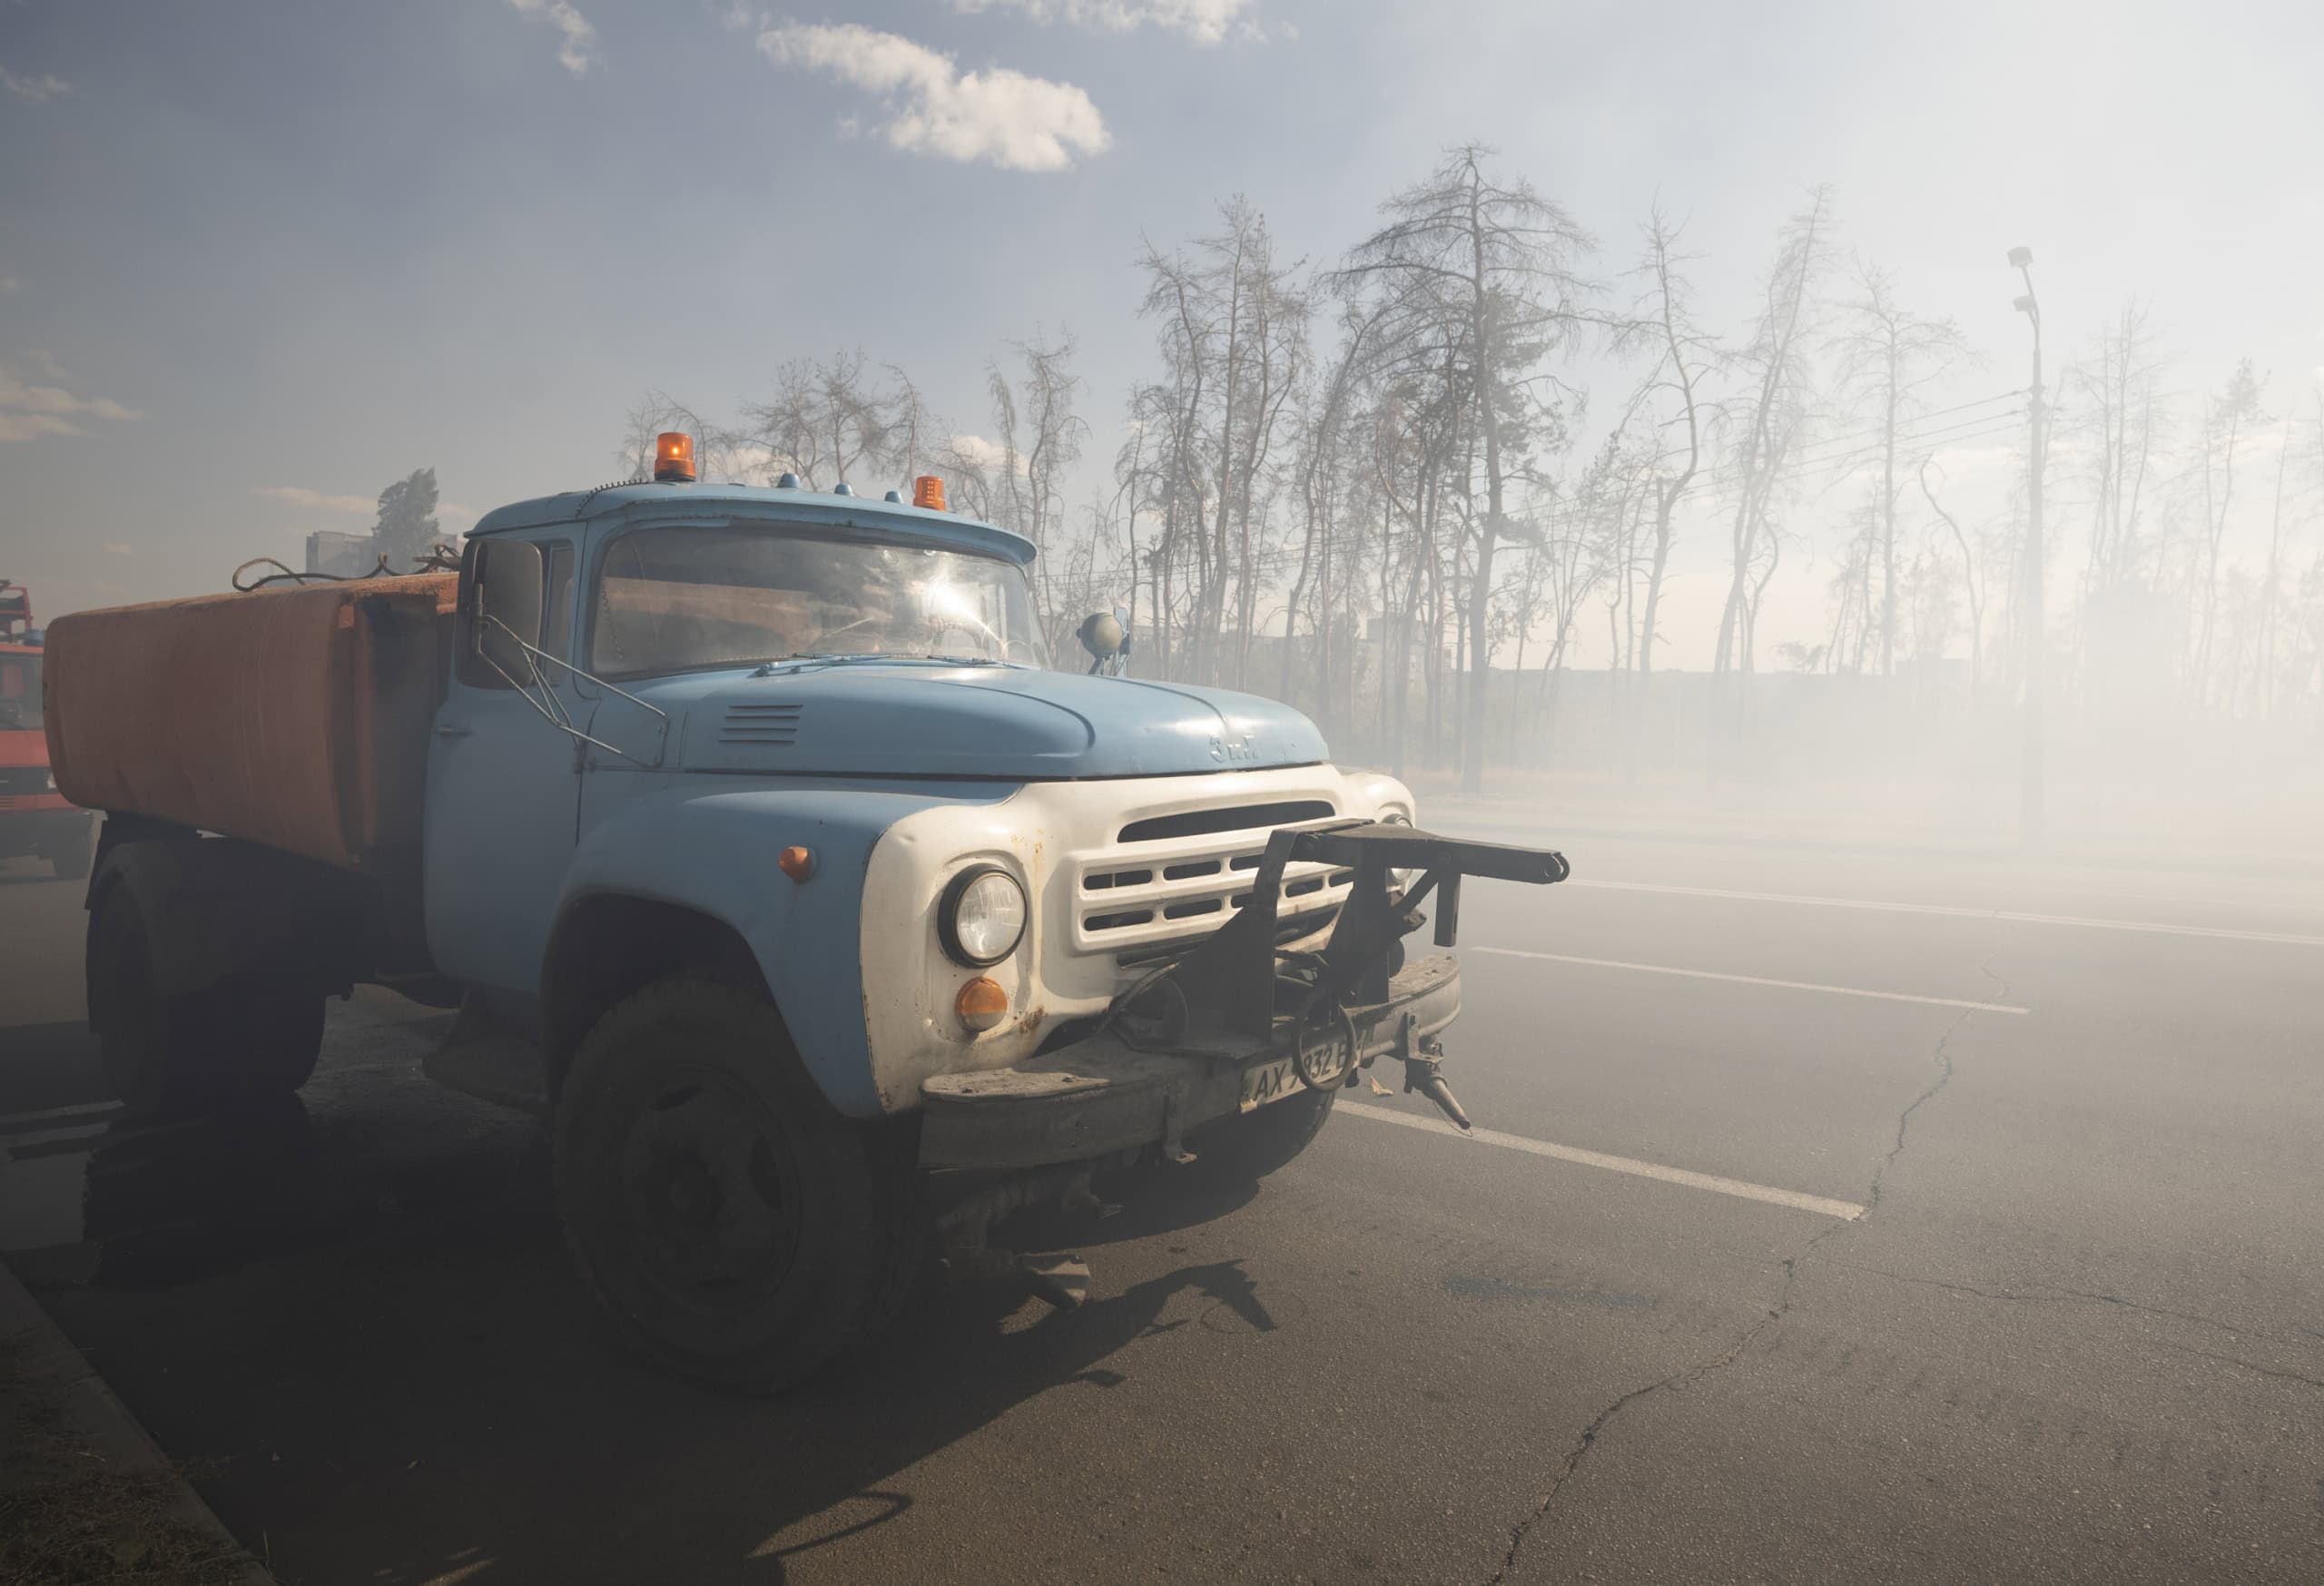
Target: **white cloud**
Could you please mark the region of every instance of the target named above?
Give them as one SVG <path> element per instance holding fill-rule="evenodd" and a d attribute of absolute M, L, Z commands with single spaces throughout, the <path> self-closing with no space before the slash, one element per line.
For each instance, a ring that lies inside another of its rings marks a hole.
<path fill-rule="evenodd" d="M 23 76 L 0 66 L 0 85 L 9 93 L 34 103 L 41 103 L 70 93 L 72 84 L 54 75 Z"/>
<path fill-rule="evenodd" d="M 1255 40 L 1265 36 L 1255 19 L 1237 20 L 1256 7 L 1256 0 L 952 0 L 957 12 L 972 15 L 996 9 L 1016 11 L 1038 25 L 1059 22 L 1094 31 L 1126 33 L 1147 26 L 1181 34 L 1200 44 L 1217 45 L 1232 30 Z"/>
<path fill-rule="evenodd" d="M 107 555 L 120 557 L 127 557 L 133 554 L 133 547 L 126 542 L 113 541 L 102 542 L 100 549 Z"/>
<path fill-rule="evenodd" d="M 23 414 L 0 410 L 0 442 L 25 442 L 48 436 L 69 436 L 82 433 L 79 427 L 64 419 L 44 414 Z"/>
<path fill-rule="evenodd" d="M 559 62 L 576 77 L 586 75 L 592 68 L 601 64 L 595 26 L 566 0 L 507 0 L 514 9 L 527 19 L 548 22 L 559 30 L 562 36 L 558 54 Z"/>
<path fill-rule="evenodd" d="M 79 397 L 60 384 L 31 383 L 5 368 L 0 368 L 0 442 L 28 441 L 49 436 L 69 436 L 83 433 L 81 420 L 92 419 L 118 421 L 136 420 L 144 415 L 109 399 Z M 44 379 L 61 381 L 64 376 L 44 354 L 30 355 L 44 370 Z"/>
<path fill-rule="evenodd" d="M 483 515 L 478 509 L 460 504 L 439 502 L 436 509 L 436 516 L 441 520 L 447 519 L 474 521 Z"/>
<path fill-rule="evenodd" d="M 1068 168 L 1076 154 L 1099 153 L 1111 143 L 1097 108 L 1081 88 L 997 67 L 982 72 L 960 72 L 950 57 L 908 39 L 853 24 L 809 25 L 785 22 L 759 34 L 756 45 L 773 63 L 817 71 L 881 97 L 891 115 L 879 129 L 894 149 L 965 162 L 984 161 L 1009 169 L 1042 172 Z"/>
<path fill-rule="evenodd" d="M 948 445 L 952 451 L 988 474 L 1000 470 L 1005 461 L 1006 454 L 1001 445 L 973 433 L 963 433 L 950 437 Z"/>
<path fill-rule="evenodd" d="M 251 487 L 248 493 L 306 508 L 369 516 L 375 511 L 377 504 L 373 498 L 351 495 L 331 495 L 302 487 L 288 486 Z"/>

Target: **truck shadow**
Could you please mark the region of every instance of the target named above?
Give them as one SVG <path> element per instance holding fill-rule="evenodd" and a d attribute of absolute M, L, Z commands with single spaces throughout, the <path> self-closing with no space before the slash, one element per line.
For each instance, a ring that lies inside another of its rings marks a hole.
<path fill-rule="evenodd" d="M 1108 1292 L 1108 1269 L 1154 1272 L 1151 1254 L 1093 1252 L 1218 1217 L 1252 1196 L 1248 1187 L 1141 1195 L 1105 1223 L 1020 1221 L 1014 1243 L 1092 1250 L 1098 1296 L 1077 1311 L 1050 1313 L 1003 1287 L 926 1284 L 900 1325 L 783 1401 L 730 1400 L 668 1381 L 619 1356 L 569 1266 L 556 1226 L 540 1125 L 426 1085 L 404 1062 L 380 1059 L 322 1072 L 301 1100 L 164 1126 L 129 1128 L 98 1111 L 44 1156 L 53 1236 L 8 1257 L 166 1449 L 206 1471 L 200 1490 L 239 1536 L 268 1552 L 283 1580 L 367 1579 L 389 1586 L 455 1581 L 783 1581 L 803 1557 L 862 1578 L 911 1577 L 911 1515 L 926 1461 L 1048 1393 L 1109 1394 L 1135 1379 L 1138 1344 L 1206 1318 L 1258 1333 L 1276 1326 L 1262 1282 L 1236 1258 L 1191 1262 Z M 940 1571 L 985 1579 L 1014 1573 L 1006 1555 Z"/>

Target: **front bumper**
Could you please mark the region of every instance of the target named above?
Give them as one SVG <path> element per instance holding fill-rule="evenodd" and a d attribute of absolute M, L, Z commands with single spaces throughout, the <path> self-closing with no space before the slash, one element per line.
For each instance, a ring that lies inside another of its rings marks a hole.
<path fill-rule="evenodd" d="M 1184 1130 L 1300 1091 L 1304 1082 L 1269 1071 L 1291 1057 L 1295 1043 L 1287 1035 L 1263 1041 L 1206 1021 L 1167 1052 L 1135 1049 L 1112 1033 L 1095 1034 L 1009 1068 L 935 1076 L 923 1082 L 921 1161 L 923 1167 L 1010 1170 L 1088 1160 L 1153 1146 L 1174 1147 Z M 1447 1028 L 1459 1013 L 1461 992 L 1458 962 L 1447 953 L 1417 958 L 1389 980 L 1386 1000 L 1346 1010 L 1356 1029 L 1359 1064 L 1399 1051 Z"/>

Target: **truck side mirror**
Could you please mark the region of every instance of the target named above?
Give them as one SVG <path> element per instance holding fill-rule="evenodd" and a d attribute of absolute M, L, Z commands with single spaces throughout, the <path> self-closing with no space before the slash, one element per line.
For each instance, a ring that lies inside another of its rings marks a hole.
<path fill-rule="evenodd" d="M 543 558 L 538 546 L 520 538 L 494 538 L 478 544 L 474 566 L 474 603 L 469 632 L 474 652 L 521 686 L 535 680 L 535 665 L 527 646 L 539 646 L 543 611 Z"/>
<path fill-rule="evenodd" d="M 1114 611 L 1095 613 L 1085 618 L 1077 631 L 1077 637 L 1093 659 L 1089 671 L 1093 675 L 1122 675 L 1131 644 L 1128 612 L 1118 607 Z"/>
<path fill-rule="evenodd" d="M 1080 628 L 1074 629 L 1074 637 L 1080 639 L 1080 648 L 1089 652 L 1091 660 L 1113 660 L 1129 643 L 1129 633 L 1122 627 L 1122 618 L 1112 612 L 1092 612 L 1080 619 Z"/>

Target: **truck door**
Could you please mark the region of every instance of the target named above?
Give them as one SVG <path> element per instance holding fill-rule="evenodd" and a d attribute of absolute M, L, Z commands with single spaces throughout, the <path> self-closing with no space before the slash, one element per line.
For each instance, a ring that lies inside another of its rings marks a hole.
<path fill-rule="evenodd" d="M 429 758 L 423 838 L 426 932 L 431 955 L 440 971 L 470 984 L 526 997 L 536 995 L 553 911 L 575 846 L 580 782 L 577 742 L 468 643 L 474 549 L 469 572 L 463 574 L 463 607 L 452 680 L 435 720 Z M 541 651 L 568 660 L 575 608 L 576 546 L 571 538 L 542 538 Z M 543 663 L 532 695 L 546 687 L 557 693 L 574 724 L 586 731 L 592 703 L 576 695 L 570 670 Z"/>

